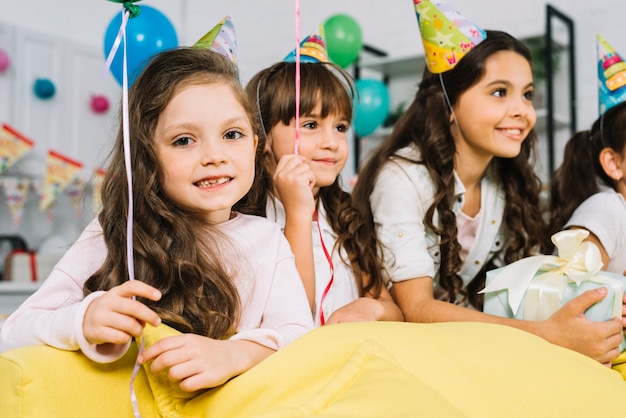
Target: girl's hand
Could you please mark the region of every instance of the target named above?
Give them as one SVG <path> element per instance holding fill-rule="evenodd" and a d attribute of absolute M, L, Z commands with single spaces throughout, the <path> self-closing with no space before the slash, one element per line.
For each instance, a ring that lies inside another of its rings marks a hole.
<path fill-rule="evenodd" d="M 246 340 L 217 340 L 195 334 L 184 334 L 162 339 L 144 350 L 138 357 L 139 363 L 143 364 L 151 360 L 150 370 L 155 373 L 168 369 L 168 379 L 179 382 L 181 389 L 189 392 L 218 386 L 249 369 L 271 354 L 274 350 Z"/>
<path fill-rule="evenodd" d="M 352 302 L 334 311 L 324 325 L 328 325 L 349 322 L 356 322 L 377 321 L 381 319 L 384 313 L 384 308 L 380 301 L 367 297 L 360 297 Z"/>
<path fill-rule="evenodd" d="M 87 341 L 92 344 L 125 344 L 135 337 L 140 337 L 147 322 L 157 327 L 162 322 L 156 313 L 142 303 L 133 299 L 133 295 L 155 301 L 161 299 L 161 293 L 155 288 L 143 282 L 133 279 L 115 287 L 93 300 L 87 307 L 83 321 L 83 332 Z"/>
<path fill-rule="evenodd" d="M 315 202 L 312 190 L 315 183 L 315 175 L 309 166 L 305 161 L 305 157 L 293 154 L 289 154 L 282 157 L 278 163 L 273 178 L 280 199 L 283 204 L 288 215 L 301 214 L 310 222 L 315 209 Z"/>
<path fill-rule="evenodd" d="M 592 322 L 584 316 L 584 312 L 594 304 L 602 300 L 607 294 L 606 288 L 599 288 L 585 292 L 567 303 L 547 320 L 548 329 L 545 338 L 554 343 L 569 348 L 586 355 L 604 364 L 608 364 L 620 354 L 619 348 L 623 333 L 622 320 L 618 318 L 603 322 Z"/>

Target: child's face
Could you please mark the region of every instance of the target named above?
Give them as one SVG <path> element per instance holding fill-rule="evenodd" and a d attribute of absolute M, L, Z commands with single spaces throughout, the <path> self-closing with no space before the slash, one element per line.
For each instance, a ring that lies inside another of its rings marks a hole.
<path fill-rule="evenodd" d="M 159 117 L 155 133 L 159 161 L 164 171 L 163 189 L 166 195 L 179 206 L 186 210 L 204 215 L 206 219 L 216 223 L 223 222 L 229 219 L 232 206 L 248 192 L 254 179 L 255 151 L 257 141 L 246 113 L 229 86 L 222 84 L 221 83 L 189 85 L 177 92 Z"/>
<path fill-rule="evenodd" d="M 453 108 L 458 123 L 452 123 L 451 128 L 459 157 L 489 161 L 492 157 L 514 158 L 520 153 L 522 143 L 536 122 L 536 115 L 532 102 L 532 97 L 534 88 L 531 67 L 524 57 L 512 51 L 501 51 L 492 55 L 486 62 L 484 78 L 463 93 Z"/>
<path fill-rule="evenodd" d="M 321 118 L 321 103 L 313 109 L 312 114 L 300 116 L 300 128 L 299 155 L 303 155 L 315 176 L 315 189 L 333 184 L 345 165 L 348 155 L 347 133 L 349 126 L 349 121 L 342 115 L 330 115 L 325 118 Z M 295 133 L 295 118 L 293 118 L 288 126 L 280 123 L 274 126 L 268 134 L 268 143 L 274 155 L 275 161 L 279 161 L 282 156 L 294 153 Z"/>

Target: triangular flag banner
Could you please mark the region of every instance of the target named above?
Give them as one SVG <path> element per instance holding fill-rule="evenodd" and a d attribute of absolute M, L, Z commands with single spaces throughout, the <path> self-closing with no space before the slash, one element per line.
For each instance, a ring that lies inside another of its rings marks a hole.
<path fill-rule="evenodd" d="M 626 64 L 623 59 L 608 43 L 602 36 L 598 34 L 597 39 L 598 72 L 599 90 L 599 114 L 601 115 L 611 108 L 625 101 L 626 99 Z"/>
<path fill-rule="evenodd" d="M 414 4 L 426 58 L 426 64 L 430 72 L 434 74 L 442 73 L 452 69 L 464 55 L 486 38 L 486 32 L 475 24 L 469 21 L 444 1 L 414 0 Z"/>
<path fill-rule="evenodd" d="M 300 45 L 300 59 L 302 63 L 307 63 L 328 62 L 328 56 L 324 32 L 324 27 L 321 23 L 317 30 L 313 32 L 302 41 Z M 283 61 L 290 62 L 296 62 L 296 49 L 295 49 L 285 57 Z"/>
<path fill-rule="evenodd" d="M 19 227 L 23 215 L 24 207 L 29 191 L 30 180 L 24 178 L 6 177 L 2 179 L 2 187 L 7 198 L 7 204 L 15 227 Z"/>
<path fill-rule="evenodd" d="M 101 192 L 103 180 L 104 180 L 105 172 L 102 168 L 96 168 L 93 173 L 92 194 L 92 200 L 93 214 L 97 215 L 101 212 L 102 208 L 102 203 Z"/>
<path fill-rule="evenodd" d="M 3 124 L 0 130 L 0 174 L 1 174 L 34 146 L 34 142 L 15 130 L 7 124 Z"/>
<path fill-rule="evenodd" d="M 50 150 L 47 156 L 47 168 L 45 180 L 43 186 L 43 194 L 40 203 L 40 209 L 44 211 L 48 210 L 55 202 L 57 197 L 64 191 L 74 177 L 82 168 L 83 164 L 57 152 Z"/>
<path fill-rule="evenodd" d="M 210 49 L 223 55 L 230 59 L 234 64 L 238 64 L 235 29 L 231 16 L 228 16 L 223 19 L 214 27 L 194 44 L 194 47 Z"/>
<path fill-rule="evenodd" d="M 82 217 L 82 203 L 86 182 L 80 175 L 75 177 L 68 185 L 65 191 L 65 193 L 68 197 L 77 217 L 80 218 Z"/>

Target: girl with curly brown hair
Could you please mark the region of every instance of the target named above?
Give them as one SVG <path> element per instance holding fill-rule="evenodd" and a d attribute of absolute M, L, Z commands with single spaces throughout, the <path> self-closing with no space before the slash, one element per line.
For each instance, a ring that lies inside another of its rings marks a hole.
<path fill-rule="evenodd" d="M 522 321 L 488 315 L 482 312 L 482 299 L 478 292 L 484 287 L 486 270 L 547 250 L 546 228 L 539 205 L 540 182 L 533 169 L 531 156 L 537 139 L 533 128 L 537 119 L 532 102 L 534 88 L 530 53 L 522 42 L 501 31 L 486 31 L 486 37 L 459 60 L 452 69 L 434 74 L 427 69 L 412 103 L 387 140 L 374 152 L 360 172 L 353 194 L 355 204 L 385 246 L 390 277 L 391 292 L 409 322 L 475 321 L 496 323 L 516 327 L 536 334 L 550 341 L 586 354 L 604 363 L 616 356 L 621 337 L 621 324 L 616 321 L 593 323 L 581 315 L 587 308 L 604 297 L 603 291 L 585 293 L 565 306 L 546 322 Z"/>

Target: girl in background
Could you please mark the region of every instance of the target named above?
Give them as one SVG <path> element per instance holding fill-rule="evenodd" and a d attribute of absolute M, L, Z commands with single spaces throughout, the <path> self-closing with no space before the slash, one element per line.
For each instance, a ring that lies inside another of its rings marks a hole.
<path fill-rule="evenodd" d="M 256 146 L 255 115 L 238 80 L 237 68 L 216 52 L 193 48 L 180 48 L 155 55 L 129 90 L 129 108 L 134 200 L 134 266 L 137 279 L 129 282 L 126 259 L 126 213 L 128 205 L 122 131 L 120 127 L 102 188 L 103 210 L 76 241 L 37 292 L 10 316 L 0 331 L 2 349 L 32 344 L 45 344 L 68 350 L 80 350 L 96 362 L 111 362 L 121 357 L 128 349 L 132 338 L 141 336 L 144 325 L 166 323 L 184 334 L 162 339 L 139 354 L 140 363 L 152 360 L 151 371 L 168 370 L 169 377 L 187 391 L 217 386 L 236 376 L 311 329 L 313 325 L 292 252 L 279 227 L 263 218 L 233 212 L 232 207 L 249 191 L 254 179 Z"/>
<path fill-rule="evenodd" d="M 296 257 L 296 263 L 304 284 L 316 326 L 351 321 L 402 320 L 402 315 L 384 285 L 384 273 L 380 259 L 381 251 L 374 232 L 364 228 L 364 223 L 352 206 L 349 193 L 343 190 L 340 175 L 348 156 L 347 134 L 352 118 L 353 83 L 350 77 L 337 66 L 324 62 L 306 62 L 301 65 L 299 147 L 298 155 L 294 153 L 296 133 L 295 116 L 295 78 L 296 64 L 292 62 L 280 62 L 257 73 L 246 86 L 247 95 L 257 103 L 262 128 L 259 132 L 259 148 L 267 170 L 264 194 L 259 193 L 256 201 L 251 203 L 259 212 L 281 225 Z"/>
<path fill-rule="evenodd" d="M 581 131 L 572 136 L 566 145 L 562 163 L 555 173 L 551 186 L 550 228 L 553 233 L 565 228 L 580 228 L 588 230 L 590 234 L 587 240 L 595 243 L 600 250 L 605 270 L 623 275 L 626 269 L 626 149 L 626 73 L 623 60 L 599 34 L 597 44 L 598 55 L 599 107 L 600 115 L 589 130 Z"/>
<path fill-rule="evenodd" d="M 412 104 L 395 126 L 391 135 L 369 159 L 359 174 L 353 194 L 355 204 L 388 250 L 391 292 L 407 320 L 417 322 L 476 321 L 503 324 L 531 332 L 557 344 L 579 351 L 605 364 L 618 356 L 621 339 L 621 327 L 618 319 L 604 323 L 591 323 L 581 313 L 606 295 L 606 289 L 587 292 L 564 306 L 548 320 L 540 322 L 518 320 L 493 316 L 482 312 L 482 297 L 476 293 L 483 288 L 486 270 L 544 251 L 546 247 L 546 229 L 539 207 L 540 182 L 533 170 L 530 160 L 537 139 L 533 128 L 537 118 L 532 104 L 533 84 L 530 53 L 522 43 L 506 33 L 473 28 L 472 35 L 484 35 L 469 43 L 472 49 L 455 62 L 448 54 L 427 55 L 428 66 Z M 429 13 L 436 8 L 433 3 L 415 0 L 417 13 Z M 426 31 L 433 25 L 420 22 L 424 43 Z M 425 51 L 439 51 L 433 42 Z M 432 7 L 421 9 L 421 2 Z M 424 22 L 442 17 L 432 16 Z"/>

